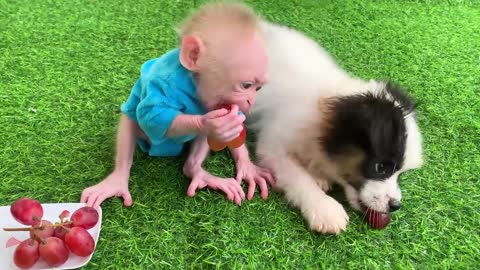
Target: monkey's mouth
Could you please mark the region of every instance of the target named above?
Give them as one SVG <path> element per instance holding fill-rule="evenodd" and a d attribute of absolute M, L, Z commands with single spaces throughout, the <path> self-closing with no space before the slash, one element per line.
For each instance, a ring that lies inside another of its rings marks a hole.
<path fill-rule="evenodd" d="M 229 110 L 231 109 L 231 105 L 229 103 L 225 102 L 222 101 L 222 102 L 217 103 L 213 108 L 214 110 L 218 110 L 224 108 L 228 109 Z"/>
<path fill-rule="evenodd" d="M 251 102 L 249 101 L 247 101 L 249 105 L 249 106 L 246 110 L 246 111 L 241 109 L 241 107 L 237 104 L 236 103 L 222 102 L 218 103 L 217 105 L 213 107 L 215 109 L 213 110 L 218 110 L 224 108 L 228 110 L 228 111 L 232 111 L 231 110 L 232 105 L 237 105 L 239 112 L 243 113 L 243 114 L 247 115 L 251 106 Z"/>

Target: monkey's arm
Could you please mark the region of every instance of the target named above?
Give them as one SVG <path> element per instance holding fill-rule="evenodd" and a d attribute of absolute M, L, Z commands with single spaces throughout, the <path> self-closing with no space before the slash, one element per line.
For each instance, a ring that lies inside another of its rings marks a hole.
<path fill-rule="evenodd" d="M 237 148 L 230 150 L 232 156 L 236 163 L 237 174 L 236 177 L 237 182 L 241 183 L 243 179 L 247 181 L 249 186 L 247 194 L 247 199 L 251 200 L 255 191 L 256 184 L 258 184 L 260 189 L 262 199 L 266 199 L 268 196 L 268 190 L 267 183 L 274 186 L 275 180 L 271 171 L 265 168 L 260 167 L 254 164 L 250 159 L 248 150 L 245 144 Z"/>
<path fill-rule="evenodd" d="M 174 119 L 168 129 L 166 133 L 168 137 L 179 137 L 184 136 L 190 134 L 196 134 L 200 133 L 202 129 L 201 122 L 201 115 L 197 115 L 179 114 Z"/>
<path fill-rule="evenodd" d="M 238 206 L 245 197 L 243 189 L 237 181 L 233 178 L 227 179 L 223 179 L 212 175 L 201 167 L 209 152 L 209 148 L 206 136 L 199 136 L 193 141 L 187 161 L 184 163 L 183 171 L 186 176 L 192 179 L 187 192 L 187 196 L 193 197 L 197 189 L 208 187 L 215 190 L 220 190 L 226 194 L 228 199 L 234 201 Z"/>
<path fill-rule="evenodd" d="M 223 141 L 229 141 L 238 136 L 242 128 L 241 124 L 244 120 L 246 116 L 233 113 L 228 113 L 228 111 L 224 109 L 212 111 L 204 115 L 194 115 L 180 114 L 175 117 L 167 131 L 167 136 L 176 138 L 190 134 L 198 134 L 204 136 L 213 136 Z"/>
<path fill-rule="evenodd" d="M 198 170 L 202 168 L 202 165 L 208 155 L 209 151 L 208 142 L 206 145 L 206 136 L 199 135 L 191 144 L 190 151 L 187 159 L 184 165 L 183 170 L 184 174 L 188 177 L 192 178 L 194 173 Z"/>
<path fill-rule="evenodd" d="M 140 135 L 141 132 L 137 123 L 136 123 L 126 115 L 122 114 L 121 117 L 117 134 L 116 150 L 115 165 L 115 170 L 125 171 L 125 173 L 129 173 L 133 162 L 133 158 L 136 142 L 136 137 L 145 137 Z"/>
<path fill-rule="evenodd" d="M 137 124 L 127 116 L 122 114 L 117 133 L 115 167 L 113 172 L 102 181 L 97 184 L 87 188 L 82 192 L 80 201 L 87 204 L 89 206 L 97 207 L 106 199 L 113 196 L 123 197 L 125 206 L 129 206 L 132 204 L 132 200 L 128 185 L 130 170 L 132 165 L 136 139 L 140 132 Z"/>
<path fill-rule="evenodd" d="M 222 141 L 228 141 L 236 137 L 240 133 L 242 128 L 241 123 L 245 120 L 245 115 L 238 115 L 238 107 L 234 106 L 230 112 L 225 109 L 221 109 L 210 111 L 203 115 L 197 115 L 187 114 L 183 112 L 184 106 L 177 101 L 162 94 L 161 86 L 151 85 L 145 89 L 146 93 L 134 110 L 130 108 L 130 113 L 136 118 L 141 129 L 150 140 L 153 145 L 161 144 L 168 137 L 179 143 L 185 143 L 191 140 L 197 135 L 205 135 L 212 136 Z"/>
<path fill-rule="evenodd" d="M 153 104 L 148 104 L 149 100 L 150 99 L 146 98 L 141 102 L 139 104 L 137 114 L 138 123 L 140 127 L 153 144 L 161 144 L 165 137 L 168 137 L 180 142 L 184 143 L 189 141 L 198 134 L 203 134 L 206 132 L 203 124 L 202 115 L 196 115 L 186 114 L 169 105 L 164 103 Z"/>

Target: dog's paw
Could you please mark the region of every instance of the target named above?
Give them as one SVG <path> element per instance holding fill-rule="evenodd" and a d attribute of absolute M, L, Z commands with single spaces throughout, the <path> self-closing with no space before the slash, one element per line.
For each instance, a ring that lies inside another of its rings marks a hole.
<path fill-rule="evenodd" d="M 338 234 L 345 230 L 349 220 L 348 216 L 342 205 L 335 200 L 329 196 L 323 196 L 322 200 L 316 201 L 311 203 L 310 207 L 309 207 L 303 211 L 305 217 L 310 227 L 310 229 L 321 233 L 332 234 Z"/>

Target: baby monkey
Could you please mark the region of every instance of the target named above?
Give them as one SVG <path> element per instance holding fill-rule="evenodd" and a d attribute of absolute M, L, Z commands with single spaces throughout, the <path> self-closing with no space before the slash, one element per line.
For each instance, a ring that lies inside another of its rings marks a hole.
<path fill-rule="evenodd" d="M 106 199 L 114 196 L 123 197 L 125 207 L 133 204 L 129 188 L 129 177 L 136 145 L 151 156 L 163 157 L 180 155 L 186 143 L 191 143 L 189 154 L 183 168 L 183 173 L 192 180 L 186 195 L 193 197 L 197 190 L 207 187 L 224 192 L 228 199 L 239 205 L 246 197 L 240 183 L 245 179 L 249 184 L 247 197 L 250 201 L 258 184 L 262 198 L 268 198 L 268 184 L 273 185 L 275 181 L 270 171 L 254 164 L 245 145 L 230 150 L 236 164 L 236 177 L 227 179 L 216 177 L 205 170 L 202 165 L 210 150 L 207 141 L 207 137 L 212 137 L 221 142 L 228 142 L 240 135 L 245 115 L 255 103 L 256 93 L 265 82 L 268 62 L 261 34 L 258 27 L 259 20 L 251 9 L 239 3 L 212 3 L 204 5 L 186 19 L 178 30 L 181 41 L 180 47 L 170 51 L 158 58 L 147 61 L 141 67 L 140 75 L 127 99 L 121 106 L 121 116 L 117 133 L 115 167 L 111 174 L 97 184 L 87 188 L 82 192 L 81 201 L 90 206 L 97 207 Z M 232 105 L 230 110 L 216 109 L 225 104 Z"/>

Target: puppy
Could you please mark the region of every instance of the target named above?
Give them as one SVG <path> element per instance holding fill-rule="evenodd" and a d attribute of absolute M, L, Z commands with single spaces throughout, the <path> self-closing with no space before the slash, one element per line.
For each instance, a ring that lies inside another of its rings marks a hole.
<path fill-rule="evenodd" d="M 337 234 L 346 229 L 349 218 L 342 205 L 326 193 L 334 183 L 341 185 L 351 206 L 358 211 L 365 211 L 369 208 L 382 212 L 394 211 L 400 209 L 401 195 L 398 179 L 402 172 L 421 167 L 423 162 L 421 137 L 415 114 L 415 103 L 404 91 L 389 82 L 372 80 L 366 81 L 350 75 L 339 67 L 329 54 L 309 37 L 293 29 L 263 21 L 262 28 L 270 61 L 267 83 L 258 93 L 256 103 L 251 113 L 252 120 L 247 124 L 258 135 L 255 144 L 257 157 L 260 163 L 273 171 L 277 181 L 275 188 L 283 192 L 290 203 L 299 208 L 311 229 L 323 233 Z"/>

